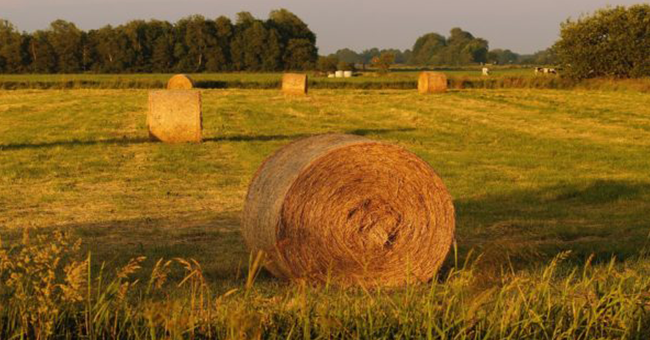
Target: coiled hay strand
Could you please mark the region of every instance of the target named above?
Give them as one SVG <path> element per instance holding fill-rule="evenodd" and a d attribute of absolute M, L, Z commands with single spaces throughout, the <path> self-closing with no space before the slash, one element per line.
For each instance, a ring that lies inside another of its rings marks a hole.
<path fill-rule="evenodd" d="M 243 214 L 242 230 L 245 241 L 252 252 L 264 251 L 267 256 L 266 268 L 277 277 L 295 280 L 306 280 L 314 282 L 331 282 L 342 286 L 361 285 L 366 287 L 403 285 L 409 282 L 428 282 L 433 278 L 449 251 L 455 227 L 453 202 L 441 179 L 426 162 L 401 147 L 377 142 L 362 137 L 338 134 L 325 134 L 300 140 L 286 146 L 265 160 L 250 183 Z"/>
<path fill-rule="evenodd" d="M 282 92 L 286 94 L 293 95 L 306 95 L 308 92 L 308 75 L 304 74 L 287 73 L 283 75 L 282 82 Z"/>
<path fill-rule="evenodd" d="M 172 89 L 183 90 L 189 90 L 195 88 L 195 83 L 188 75 L 182 74 L 178 74 L 170 78 L 167 84 L 167 89 L 172 90 Z"/>
<path fill-rule="evenodd" d="M 443 93 L 447 91 L 448 85 L 447 77 L 444 73 L 436 72 L 421 72 L 419 76 L 418 83 L 418 89 L 419 93 L 423 94 L 430 93 Z"/>

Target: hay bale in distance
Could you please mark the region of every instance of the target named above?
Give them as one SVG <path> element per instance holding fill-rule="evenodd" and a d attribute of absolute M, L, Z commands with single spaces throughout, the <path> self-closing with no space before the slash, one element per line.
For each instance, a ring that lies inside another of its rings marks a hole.
<path fill-rule="evenodd" d="M 167 84 L 167 89 L 172 90 L 176 89 L 177 90 L 189 90 L 195 88 L 195 84 L 193 80 L 187 75 L 183 74 L 178 74 L 170 78 Z"/>
<path fill-rule="evenodd" d="M 194 142 L 199 143 L 202 141 L 202 113 L 201 92 L 194 90 L 165 90 L 161 91 L 153 91 L 149 92 L 149 110 L 147 118 L 147 122 L 150 138 L 168 143 Z"/>
<path fill-rule="evenodd" d="M 419 76 L 418 83 L 418 89 L 419 93 L 423 94 L 428 93 L 442 93 L 446 92 L 448 87 L 447 82 L 447 78 L 444 73 L 436 72 L 421 72 Z"/>
<path fill-rule="evenodd" d="M 453 202 L 442 181 L 427 163 L 401 147 L 377 142 L 358 136 L 335 134 L 328 134 L 306 138 L 287 145 L 265 160 L 258 170 L 249 187 L 243 212 L 242 231 L 245 240 L 251 252 L 265 251 L 267 261 L 266 268 L 277 277 L 296 280 L 304 279 L 314 282 L 330 282 L 343 286 L 361 284 L 365 286 L 399 286 L 411 281 L 428 282 L 433 278 L 449 251 L 455 227 Z"/>
<path fill-rule="evenodd" d="M 282 80 L 282 92 L 286 94 L 297 95 L 304 95 L 308 93 L 308 78 L 306 74 L 284 73 Z"/>
<path fill-rule="evenodd" d="M 343 74 L 344 78 L 349 78 L 353 76 L 353 72 L 351 71 L 344 71 Z"/>

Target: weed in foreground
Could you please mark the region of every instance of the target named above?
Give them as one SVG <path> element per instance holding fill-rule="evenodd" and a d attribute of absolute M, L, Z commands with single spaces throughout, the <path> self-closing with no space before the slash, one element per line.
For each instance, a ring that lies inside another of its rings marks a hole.
<path fill-rule="evenodd" d="M 500 282 L 485 288 L 474 261 L 450 270 L 445 278 L 425 286 L 416 285 L 397 290 L 342 290 L 328 286 L 311 286 L 302 282 L 280 292 L 255 286 L 255 280 L 264 255 L 252 256 L 248 277 L 241 287 L 214 289 L 204 278 L 200 264 L 193 260 L 178 259 L 157 261 L 151 270 L 143 273 L 144 256 L 135 258 L 113 272 L 102 264 L 97 272 L 92 271 L 92 256 L 83 257 L 79 250 L 79 241 L 62 232 L 33 235 L 26 230 L 22 242 L 0 249 L 0 339 L 21 338 L 46 339 L 61 338 L 178 339 L 211 338 L 392 338 L 465 339 L 580 339 L 603 338 L 641 339 L 650 334 L 650 262 L 644 256 L 620 264 L 615 260 L 603 265 L 592 265 L 590 260 L 581 268 L 564 265 L 571 252 L 562 252 L 543 268 L 530 272 L 504 271 Z M 181 279 L 172 281 L 170 274 L 182 271 Z"/>

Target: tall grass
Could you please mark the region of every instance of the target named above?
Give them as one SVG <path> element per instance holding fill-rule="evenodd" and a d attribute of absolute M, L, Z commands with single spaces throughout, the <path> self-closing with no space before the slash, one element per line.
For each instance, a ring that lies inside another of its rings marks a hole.
<path fill-rule="evenodd" d="M 389 338 L 470 339 L 647 339 L 650 329 L 650 260 L 643 254 L 622 264 L 613 259 L 609 263 L 594 265 L 589 261 L 579 269 L 566 264 L 569 252 L 560 253 L 546 266 L 527 272 L 516 272 L 504 264 L 499 279 L 486 279 L 475 266 L 481 261 L 468 261 L 450 268 L 438 281 L 391 291 L 343 290 L 328 286 L 312 286 L 299 282 L 281 296 L 257 288 L 255 281 L 263 256 L 252 257 L 248 277 L 240 286 L 216 288 L 205 280 L 199 262 L 184 259 L 158 260 L 150 271 L 142 273 L 143 257 L 135 258 L 114 272 L 101 265 L 96 267 L 90 255 L 82 256 L 78 242 L 62 232 L 32 236 L 26 231 L 22 241 L 0 251 L 0 339 L 106 339 L 136 339 L 349 338 L 366 339 Z M 182 273 L 178 279 L 171 279 L 175 273 Z"/>

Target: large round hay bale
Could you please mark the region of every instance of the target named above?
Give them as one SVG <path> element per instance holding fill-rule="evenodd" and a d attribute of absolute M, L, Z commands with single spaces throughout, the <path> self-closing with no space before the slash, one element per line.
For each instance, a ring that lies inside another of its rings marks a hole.
<path fill-rule="evenodd" d="M 180 143 L 189 142 L 200 143 L 202 140 L 202 106 L 201 93 L 196 90 L 158 90 L 149 92 L 149 110 L 147 116 L 147 124 L 150 138 L 167 143 Z"/>
<path fill-rule="evenodd" d="M 306 95 L 308 92 L 308 77 L 306 74 L 284 73 L 282 80 L 282 92 L 286 94 L 293 95 Z"/>
<path fill-rule="evenodd" d="M 285 146 L 264 161 L 251 182 L 247 195 L 243 215 L 242 230 L 245 241 L 252 252 L 266 252 L 266 268 L 279 278 L 323 282 L 329 281 L 344 286 L 360 284 L 364 286 L 400 286 L 410 281 L 428 282 L 433 278 L 448 253 L 453 237 L 455 227 L 453 202 L 440 178 L 426 162 L 401 147 L 377 142 L 358 136 L 330 134 L 306 138 Z"/>
<path fill-rule="evenodd" d="M 421 72 L 419 76 L 418 83 L 418 91 L 423 94 L 430 93 L 442 93 L 446 92 L 448 87 L 446 74 L 438 72 Z"/>
<path fill-rule="evenodd" d="M 195 84 L 193 80 L 187 75 L 183 74 L 178 74 L 176 75 L 175 75 L 171 78 L 170 79 L 167 84 L 167 89 L 186 90 L 192 89 L 195 88 Z"/>

